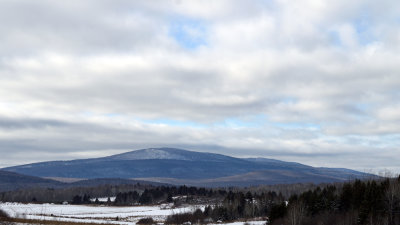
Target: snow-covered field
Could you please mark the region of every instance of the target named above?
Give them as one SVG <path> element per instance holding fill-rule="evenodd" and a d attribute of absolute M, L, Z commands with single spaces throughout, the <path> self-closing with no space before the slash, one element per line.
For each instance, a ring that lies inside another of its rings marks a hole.
<path fill-rule="evenodd" d="M 0 208 L 13 217 L 17 217 L 29 219 L 36 219 L 45 220 L 62 221 L 85 222 L 123 224 L 132 224 L 132 222 L 136 222 L 142 218 L 150 217 L 158 221 L 163 221 L 168 215 L 192 211 L 198 208 L 203 208 L 203 206 L 190 206 L 172 209 L 164 205 L 160 206 L 137 206 L 125 207 L 103 206 L 68 205 L 46 204 L 32 204 L 10 203 L 0 203 Z"/>
<path fill-rule="evenodd" d="M 19 218 L 59 221 L 82 222 L 118 224 L 135 224 L 139 219 L 143 218 L 150 217 L 157 221 L 162 222 L 169 215 L 193 211 L 199 208 L 204 210 L 204 206 L 187 206 L 179 208 L 170 208 L 171 205 L 147 206 L 116 207 L 114 206 L 97 206 L 75 205 L 42 204 L 4 203 L 0 202 L 0 208 L 6 212 L 12 217 Z M 266 223 L 263 221 L 250 221 L 246 223 L 253 225 L 262 225 Z M 226 225 L 243 225 L 244 222 L 227 223 Z"/>
<path fill-rule="evenodd" d="M 90 200 L 91 202 L 95 202 L 96 200 L 96 199 L 100 201 L 98 202 L 107 202 L 109 198 L 111 202 L 114 202 L 116 198 L 117 197 L 99 197 L 101 198 L 91 198 Z"/>

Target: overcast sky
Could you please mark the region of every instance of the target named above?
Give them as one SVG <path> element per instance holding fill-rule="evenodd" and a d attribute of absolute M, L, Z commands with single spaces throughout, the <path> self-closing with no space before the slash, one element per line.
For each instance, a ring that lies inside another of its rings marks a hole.
<path fill-rule="evenodd" d="M 0 0 L 0 155 L 0 167 L 50 160 L 62 160 L 104 156 L 142 148 L 167 146 L 225 154 L 240 157 L 264 157 L 301 162 L 313 166 L 344 167 L 375 173 L 388 169 L 396 173 L 400 172 L 400 3 L 396 0 L 338 0 L 334 1 L 302 0 L 298 1 L 280 0 L 251 1 L 221 0 L 182 1 L 80 0 L 57 1 L 47 0 Z"/>

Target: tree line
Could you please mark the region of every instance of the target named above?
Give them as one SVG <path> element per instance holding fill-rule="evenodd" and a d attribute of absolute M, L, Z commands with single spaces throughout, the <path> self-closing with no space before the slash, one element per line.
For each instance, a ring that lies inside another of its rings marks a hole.
<path fill-rule="evenodd" d="M 294 194 L 287 198 L 273 192 L 261 193 L 228 192 L 221 203 L 213 206 L 208 206 L 203 210 L 197 210 L 192 213 L 187 213 L 168 216 L 166 223 L 177 224 L 187 221 L 194 223 L 202 223 L 224 221 L 234 221 L 240 219 L 248 219 L 258 217 L 263 218 L 273 225 L 346 225 L 400 225 L 400 176 L 395 179 L 371 180 L 364 181 L 358 180 L 341 184 L 334 184 L 323 187 L 317 187 L 299 194 Z"/>
<path fill-rule="evenodd" d="M 66 200 L 72 204 L 106 204 L 119 206 L 159 204 L 164 203 L 172 203 L 176 206 L 180 204 L 190 204 L 207 205 L 204 209 L 189 213 L 173 215 L 167 218 L 167 223 L 173 224 L 182 222 L 203 223 L 223 221 L 234 221 L 240 219 L 260 218 L 269 219 L 271 225 L 307 225 L 311 224 L 348 225 L 361 225 L 365 224 L 384 225 L 400 225 L 400 175 L 398 178 L 374 180 L 360 180 L 344 183 L 319 185 L 319 186 L 298 185 L 246 188 L 221 188 L 217 189 L 181 186 L 157 186 L 134 184 L 136 185 L 106 185 L 88 188 L 48 189 L 25 190 L 1 193 L 0 201 L 5 201 L 36 202 L 50 202 L 59 203 Z M 115 201 L 102 202 L 92 201 L 90 196 L 116 196 Z"/>
<path fill-rule="evenodd" d="M 12 191 L 4 192 L 0 193 L 0 201 L 7 202 L 19 202 L 26 203 L 30 202 L 41 203 L 61 203 L 65 201 L 71 202 L 74 197 L 78 195 L 83 198 L 85 195 L 95 197 L 116 196 L 118 193 L 123 192 L 121 193 L 128 192 L 134 190 L 141 192 L 146 188 L 150 189 L 154 187 L 149 184 L 135 183 L 137 184 L 129 184 L 109 185 L 111 184 L 98 185 L 90 187 L 80 187 L 58 188 L 38 188 L 24 189 Z"/>
<path fill-rule="evenodd" d="M 305 225 L 312 224 L 334 224 L 349 225 L 362 224 L 385 225 L 400 225 L 400 176 L 395 179 L 372 180 L 366 181 L 357 180 L 351 183 L 346 183 L 339 188 L 333 185 L 323 188 L 317 188 L 314 190 L 310 190 L 299 195 L 294 195 L 289 198 L 289 203 L 284 215 L 277 224 Z M 285 219 L 285 223 L 281 222 Z"/>

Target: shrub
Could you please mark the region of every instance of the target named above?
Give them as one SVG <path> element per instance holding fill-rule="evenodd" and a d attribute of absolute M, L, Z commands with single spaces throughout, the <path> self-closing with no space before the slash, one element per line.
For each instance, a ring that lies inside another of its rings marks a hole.
<path fill-rule="evenodd" d="M 156 223 L 152 218 L 148 217 L 149 218 L 143 218 L 138 221 L 137 224 L 156 224 Z"/>
<path fill-rule="evenodd" d="M 196 223 L 202 223 L 206 218 L 203 213 L 200 209 L 197 209 L 196 211 L 192 213 L 188 213 L 176 214 L 168 216 L 165 222 L 167 224 L 182 224 L 187 222 Z"/>
<path fill-rule="evenodd" d="M 9 218 L 9 216 L 6 212 L 1 209 L 0 210 L 0 218 Z"/>

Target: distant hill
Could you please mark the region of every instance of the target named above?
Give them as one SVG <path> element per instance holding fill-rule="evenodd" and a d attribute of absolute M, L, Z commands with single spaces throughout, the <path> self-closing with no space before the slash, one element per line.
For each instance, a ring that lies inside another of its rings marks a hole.
<path fill-rule="evenodd" d="M 67 179 L 66 181 L 62 178 L 45 178 L 37 177 L 26 175 L 0 170 L 0 192 L 4 192 L 18 190 L 36 188 L 59 188 L 82 187 L 93 187 L 107 184 L 109 185 L 135 184 L 139 183 L 143 185 L 149 185 L 158 186 L 163 185 L 165 186 L 170 184 L 151 181 L 137 180 L 130 179 L 110 178 L 81 179 L 73 181 Z"/>
<path fill-rule="evenodd" d="M 371 175 L 352 170 L 329 168 L 317 168 L 293 162 L 286 162 L 272 159 L 260 158 L 236 158 L 220 154 L 197 152 L 171 148 L 149 148 L 100 158 L 65 161 L 56 161 L 36 163 L 5 168 L 3 170 L 34 176 L 45 177 L 72 178 L 82 178 L 86 179 L 103 178 L 111 178 L 134 179 L 177 184 L 188 184 L 200 186 L 246 186 L 264 184 L 297 183 L 306 182 L 318 183 L 325 182 L 338 182 L 356 178 L 361 178 Z"/>
<path fill-rule="evenodd" d="M 327 175 L 322 175 L 308 172 L 292 170 L 263 170 L 261 171 L 256 171 L 243 174 L 217 178 L 209 179 L 187 179 L 165 178 L 141 178 L 142 180 L 167 183 L 173 183 L 179 185 L 204 186 L 210 187 L 233 186 L 243 187 L 246 186 L 252 186 L 268 184 L 279 184 L 302 183 L 324 183 L 345 181 L 346 179 L 341 180 Z"/>
<path fill-rule="evenodd" d="M 57 181 L 31 176 L 0 170 L 0 191 L 8 191 L 18 189 L 23 189 L 27 187 L 59 187 L 63 185 L 62 183 Z"/>

